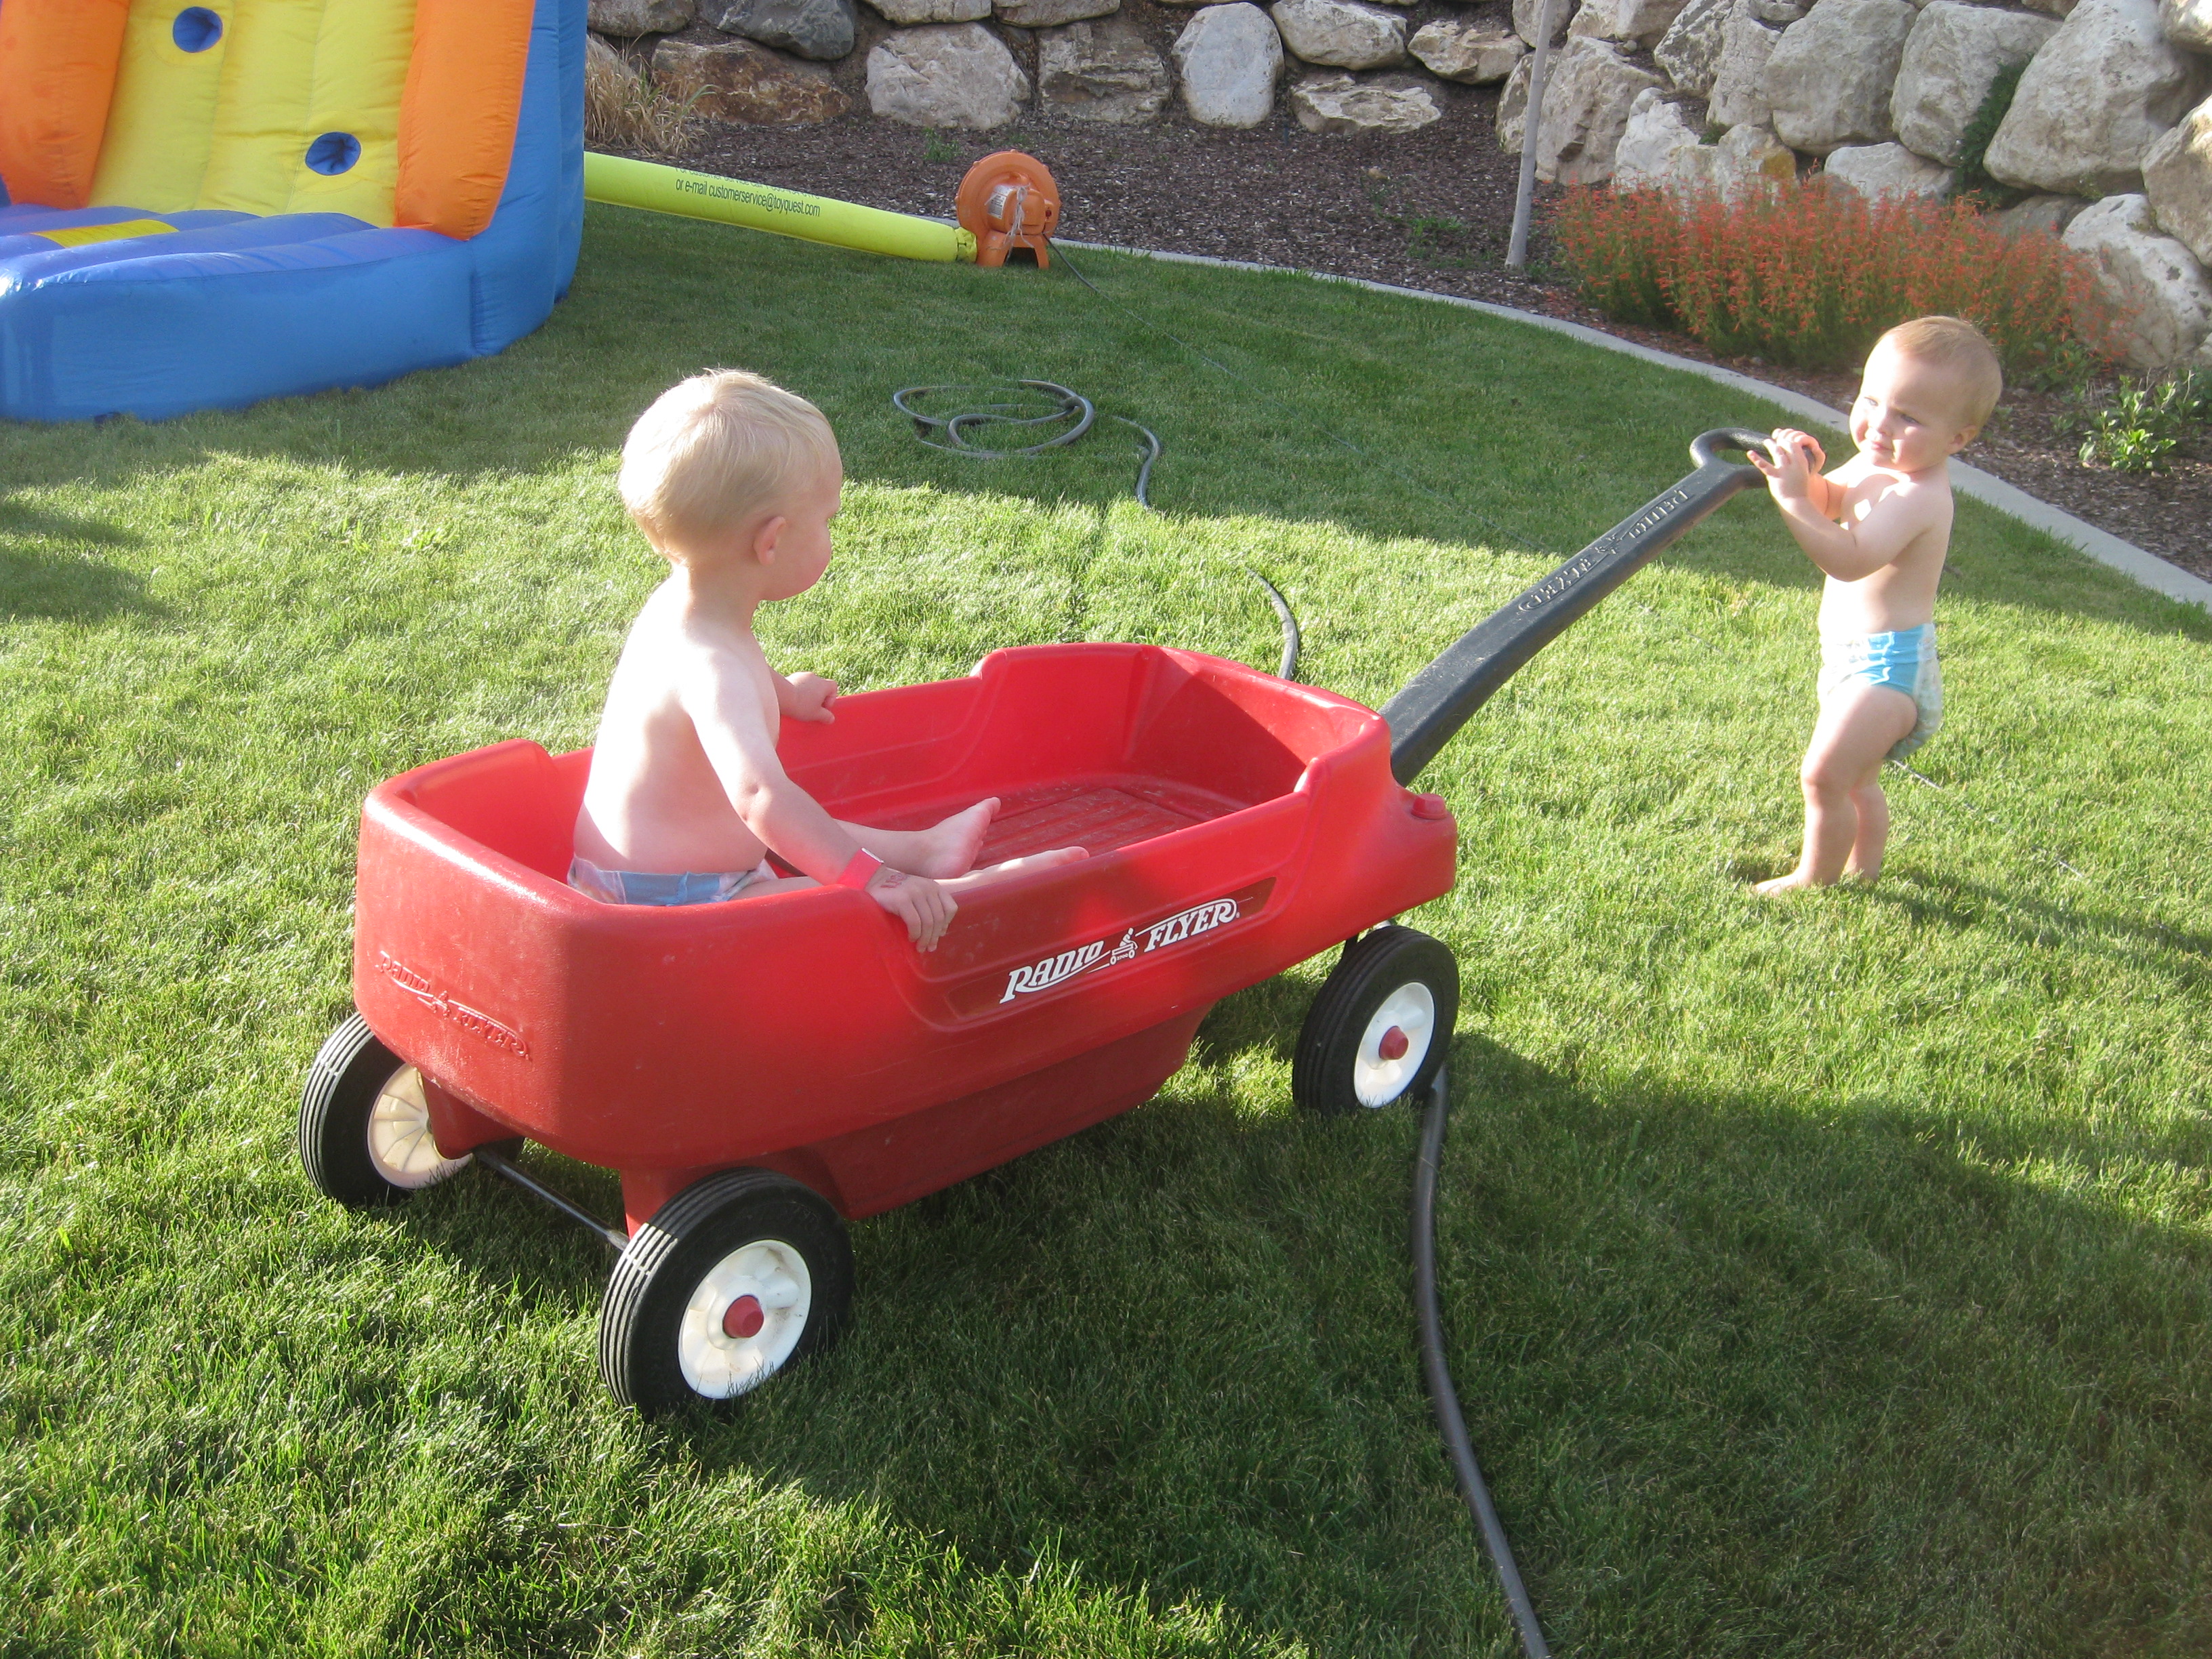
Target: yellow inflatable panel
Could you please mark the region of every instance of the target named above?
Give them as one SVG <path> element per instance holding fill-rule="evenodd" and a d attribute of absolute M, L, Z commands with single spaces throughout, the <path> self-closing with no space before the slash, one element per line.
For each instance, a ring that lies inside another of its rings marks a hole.
<path fill-rule="evenodd" d="M 212 42 L 190 52 L 175 40 L 178 7 L 134 0 L 125 32 L 112 101 L 89 201 L 92 205 L 128 205 L 162 213 L 196 207 L 210 145 L 212 121 L 227 50 L 228 23 L 237 0 L 220 0 L 204 8 L 224 26 Z"/>
<path fill-rule="evenodd" d="M 182 9 L 173 0 L 133 0 L 115 95 L 92 198 L 94 204 L 132 205 L 155 211 L 222 208 L 264 215 L 307 211 L 340 211 L 383 227 L 394 223 L 399 108 L 414 42 L 415 0 L 220 0 Z"/>
<path fill-rule="evenodd" d="M 175 227 L 155 219 L 141 219 L 113 223 L 47 230 L 33 234 L 65 247 L 76 247 L 112 240 L 173 234 Z"/>

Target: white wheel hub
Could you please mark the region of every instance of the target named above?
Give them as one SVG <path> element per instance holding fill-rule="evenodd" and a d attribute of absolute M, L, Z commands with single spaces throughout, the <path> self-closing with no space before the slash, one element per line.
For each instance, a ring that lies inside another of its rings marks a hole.
<path fill-rule="evenodd" d="M 1435 998 L 1426 984 L 1412 981 L 1395 988 L 1377 1008 L 1363 1033 L 1353 1061 L 1353 1084 L 1356 1097 L 1364 1107 L 1379 1108 L 1398 1098 L 1419 1071 L 1434 1038 L 1437 1010 Z"/>
<path fill-rule="evenodd" d="M 393 1187 L 411 1191 L 434 1185 L 466 1165 L 470 1158 L 447 1158 L 439 1152 L 432 1133 L 422 1075 L 415 1066 L 404 1066 L 386 1081 L 370 1110 L 367 1128 L 367 1151 L 378 1174 Z"/>
<path fill-rule="evenodd" d="M 754 1240 L 722 1258 L 697 1284 L 684 1310 L 678 1338 L 679 1364 L 685 1380 L 695 1392 L 708 1399 L 726 1399 L 750 1390 L 775 1373 L 789 1357 L 805 1332 L 811 1303 L 811 1279 L 805 1259 L 798 1249 L 779 1239 Z"/>

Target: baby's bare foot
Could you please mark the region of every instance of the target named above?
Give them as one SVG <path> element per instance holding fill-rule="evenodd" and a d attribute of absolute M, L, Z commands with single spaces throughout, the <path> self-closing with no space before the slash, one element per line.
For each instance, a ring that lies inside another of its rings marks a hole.
<path fill-rule="evenodd" d="M 1079 845 L 1035 854 L 1007 860 L 945 882 L 944 885 L 955 892 L 964 891 L 1011 877 L 1069 863 L 1087 857 L 1087 850 Z"/>
<path fill-rule="evenodd" d="M 1751 890 L 1756 895 L 1765 896 L 1777 896 L 1793 891 L 1824 885 L 1800 872 L 1794 871 L 1787 875 L 1756 884 Z"/>
<path fill-rule="evenodd" d="M 998 798 L 988 798 L 920 833 L 924 853 L 907 866 L 911 873 L 944 879 L 969 874 L 989 826 L 1000 804 Z"/>

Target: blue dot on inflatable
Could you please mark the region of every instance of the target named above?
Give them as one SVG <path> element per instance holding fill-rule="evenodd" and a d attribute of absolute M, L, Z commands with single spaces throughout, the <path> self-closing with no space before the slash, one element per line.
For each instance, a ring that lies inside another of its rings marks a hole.
<path fill-rule="evenodd" d="M 351 169 L 359 159 L 362 150 L 360 141 L 350 133 L 334 131 L 320 135 L 310 144 L 305 157 L 307 167 L 318 173 L 327 175 L 343 174 Z"/>
<path fill-rule="evenodd" d="M 184 52 L 196 53 L 207 50 L 216 43 L 223 32 L 223 21 L 218 14 L 206 7 L 192 6 L 179 11 L 174 21 L 172 32 L 174 44 Z"/>

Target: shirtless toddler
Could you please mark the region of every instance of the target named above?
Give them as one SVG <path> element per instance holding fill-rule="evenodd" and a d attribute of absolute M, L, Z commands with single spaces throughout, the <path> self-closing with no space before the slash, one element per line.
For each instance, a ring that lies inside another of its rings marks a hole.
<path fill-rule="evenodd" d="M 1972 441 L 1994 407 L 2002 386 L 1996 355 L 1978 329 L 1958 319 L 1933 315 L 1898 325 L 1881 337 L 1868 360 L 1849 424 L 1858 453 L 1826 477 L 1821 445 L 1804 431 L 1777 429 L 1765 457 L 1752 453 L 1789 530 L 1826 578 L 1818 620 L 1822 647 L 1819 718 L 1800 769 L 1807 822 L 1797 868 L 1753 890 L 1770 896 L 1850 877 L 1872 884 L 1880 875 L 1889 820 L 1879 775 L 1885 758 L 1903 758 L 1932 735 L 1941 722 L 1942 698 L 1932 614 L 1954 515 L 1947 460 Z"/>
<path fill-rule="evenodd" d="M 785 677 L 771 669 L 751 629 L 759 605 L 805 592 L 827 568 L 843 478 L 837 446 L 825 417 L 808 402 L 750 373 L 715 370 L 688 379 L 663 395 L 638 420 L 626 441 L 617 487 L 635 522 L 672 569 L 633 623 L 609 691 L 575 830 L 569 884 L 606 902 L 662 905 L 714 902 L 823 884 L 855 887 L 903 922 L 918 948 L 933 950 L 952 918 L 959 893 L 992 880 L 1085 856 L 1079 846 L 972 871 L 998 800 L 989 798 L 922 831 L 886 830 L 838 821 L 785 775 L 775 752 L 780 719 L 831 722 L 837 684 L 810 672 Z M 770 851 L 800 875 L 781 878 L 765 859 Z"/>

